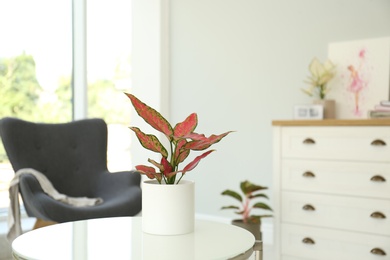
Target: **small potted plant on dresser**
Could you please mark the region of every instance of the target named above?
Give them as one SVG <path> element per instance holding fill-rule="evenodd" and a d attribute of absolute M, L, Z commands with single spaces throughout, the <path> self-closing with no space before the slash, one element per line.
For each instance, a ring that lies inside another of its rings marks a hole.
<path fill-rule="evenodd" d="M 237 211 L 234 213 L 241 215 L 241 218 L 232 220 L 232 224 L 246 229 L 252 233 L 255 237 L 257 241 L 262 239 L 261 226 L 261 219 L 267 217 L 273 217 L 269 214 L 257 215 L 251 215 L 252 209 L 260 209 L 264 211 L 272 211 L 272 208 L 264 202 L 254 202 L 255 199 L 269 199 L 267 195 L 263 193 L 258 192 L 262 191 L 269 188 L 268 187 L 257 185 L 250 182 L 246 180 L 240 183 L 240 187 L 242 194 L 243 192 L 244 197 L 237 192 L 232 190 L 227 189 L 220 194 L 226 195 L 231 197 L 238 201 L 240 205 L 238 206 L 233 205 L 227 206 L 222 207 L 221 209 L 232 209 Z"/>
<path fill-rule="evenodd" d="M 310 96 L 315 98 L 314 103 L 323 106 L 325 119 L 331 119 L 335 118 L 335 100 L 326 99 L 326 95 L 327 95 L 330 89 L 327 85 L 330 80 L 334 77 L 335 73 L 335 66 L 330 60 L 326 60 L 323 64 L 317 58 L 313 58 L 309 66 L 309 70 L 311 74 L 305 82 L 310 85 L 308 88 L 301 90 L 305 93 Z"/>

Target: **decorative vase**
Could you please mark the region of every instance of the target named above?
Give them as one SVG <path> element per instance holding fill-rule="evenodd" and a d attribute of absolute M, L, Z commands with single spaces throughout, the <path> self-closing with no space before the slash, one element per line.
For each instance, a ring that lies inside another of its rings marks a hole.
<path fill-rule="evenodd" d="M 314 104 L 322 105 L 324 109 L 324 114 L 323 118 L 326 119 L 334 119 L 335 117 L 335 100 L 319 99 L 321 100 L 314 100 Z"/>
<path fill-rule="evenodd" d="M 259 223 L 245 223 L 240 219 L 236 220 L 233 220 L 232 223 L 234 225 L 245 229 L 252 233 L 255 237 L 256 240 L 262 240 L 261 226 L 261 222 Z"/>
<path fill-rule="evenodd" d="M 147 180 L 143 182 L 142 191 L 142 228 L 145 233 L 156 235 L 178 235 L 190 233 L 194 231 L 195 213 L 195 198 L 194 200 L 195 184 L 193 181 L 181 180 L 179 184 L 171 185 L 163 184 L 159 184 L 157 180 Z"/>

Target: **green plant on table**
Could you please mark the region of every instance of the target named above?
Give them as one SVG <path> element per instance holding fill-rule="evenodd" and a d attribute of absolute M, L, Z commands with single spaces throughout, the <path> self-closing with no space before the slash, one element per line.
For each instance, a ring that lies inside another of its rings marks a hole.
<path fill-rule="evenodd" d="M 329 90 L 327 87 L 327 83 L 334 77 L 334 70 L 335 66 L 330 60 L 326 60 L 323 64 L 315 57 L 311 62 L 309 66 L 309 70 L 311 74 L 305 82 L 311 85 L 306 89 L 302 89 L 302 91 L 310 96 L 317 96 L 321 99 L 325 99 L 325 97 Z"/>
<path fill-rule="evenodd" d="M 167 184 L 178 184 L 184 175 L 195 168 L 201 160 L 216 150 L 209 150 L 198 156 L 183 168 L 179 170 L 179 164 L 183 162 L 189 155 L 191 151 L 202 151 L 207 149 L 212 145 L 216 143 L 233 131 L 229 131 L 219 135 L 212 135 L 207 137 L 203 134 L 194 133 L 194 131 L 198 123 L 197 113 L 190 114 L 183 122 L 177 123 L 174 128 L 170 124 L 159 112 L 142 102 L 132 94 L 125 93 L 131 101 L 134 108 L 140 117 L 147 123 L 155 129 L 165 135 L 169 142 L 169 149 L 165 148 L 158 138 L 154 135 L 146 134 L 136 127 L 130 127 L 137 137 L 142 146 L 147 149 L 160 154 L 161 156 L 161 161 L 157 162 L 149 158 L 148 160 L 154 167 L 142 165 L 138 165 L 135 167 L 141 174 L 145 174 L 148 178 L 157 180 L 161 184 L 163 180 Z M 178 173 L 182 174 L 179 179 L 176 178 Z"/>
<path fill-rule="evenodd" d="M 261 215 L 251 215 L 251 211 L 254 209 L 260 209 L 268 211 L 272 211 L 272 208 L 264 202 L 258 202 L 254 203 L 253 200 L 262 198 L 264 199 L 268 199 L 267 195 L 263 193 L 259 193 L 260 191 L 268 189 L 267 187 L 257 185 L 250 182 L 246 180 L 240 183 L 240 189 L 244 196 L 241 196 L 238 192 L 227 189 L 220 194 L 229 196 L 237 200 L 241 204 L 238 206 L 233 206 L 235 205 L 221 207 L 221 209 L 231 209 L 238 210 L 234 213 L 241 215 L 243 223 L 261 223 L 261 218 L 268 217 L 273 217 L 269 214 Z"/>

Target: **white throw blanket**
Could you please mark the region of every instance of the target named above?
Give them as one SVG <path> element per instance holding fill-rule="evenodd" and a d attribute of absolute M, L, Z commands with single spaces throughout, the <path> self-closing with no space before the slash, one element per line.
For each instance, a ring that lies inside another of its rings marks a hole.
<path fill-rule="evenodd" d="M 10 202 L 8 214 L 8 229 L 7 239 L 11 242 L 18 236 L 22 234 L 21 222 L 20 215 L 20 208 L 18 194 L 19 196 L 19 179 L 21 175 L 26 174 L 31 174 L 36 177 L 44 192 L 56 200 L 60 201 L 67 204 L 77 207 L 92 206 L 102 203 L 104 201 L 100 198 L 74 197 L 70 197 L 66 195 L 60 193 L 55 189 L 51 183 L 46 177 L 45 175 L 33 169 L 29 168 L 24 168 L 26 169 L 21 169 L 16 172 L 14 178 L 10 181 L 9 192 Z"/>

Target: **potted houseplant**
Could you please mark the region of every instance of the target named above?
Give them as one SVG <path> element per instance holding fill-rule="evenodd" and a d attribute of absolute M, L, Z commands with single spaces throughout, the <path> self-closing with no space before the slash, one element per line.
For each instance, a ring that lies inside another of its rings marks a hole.
<path fill-rule="evenodd" d="M 230 133 L 230 131 L 217 135 L 206 136 L 195 132 L 194 131 L 198 123 L 197 113 L 190 114 L 185 120 L 177 124 L 173 127 L 158 111 L 147 105 L 131 94 L 125 93 L 130 100 L 135 110 L 141 118 L 152 127 L 163 134 L 167 138 L 169 145 L 167 149 L 155 135 L 145 133 L 138 128 L 131 126 L 130 129 L 134 132 L 142 146 L 148 150 L 155 152 L 161 155 L 161 160 L 158 162 L 149 158 L 148 161 L 152 166 L 140 165 L 135 166 L 138 172 L 145 175 L 150 179 L 143 182 L 142 189 L 142 206 L 143 230 L 148 233 L 164 235 L 172 235 L 189 233 L 193 231 L 194 225 L 194 182 L 190 181 L 182 180 L 186 173 L 194 169 L 202 159 L 206 157 L 215 150 L 211 150 L 207 150 L 212 145 L 217 143 Z M 196 157 L 182 168 L 178 166 L 186 160 L 191 151 L 203 151 L 207 151 Z"/>
<path fill-rule="evenodd" d="M 324 108 L 324 118 L 335 118 L 335 101 L 326 99 L 326 96 L 330 89 L 329 89 L 327 85 L 330 80 L 335 76 L 334 72 L 335 66 L 330 60 L 326 60 L 323 64 L 317 58 L 313 58 L 309 66 L 310 75 L 305 82 L 310 85 L 307 89 L 302 88 L 303 92 L 308 95 L 315 98 L 313 103 L 322 105 Z"/>
<path fill-rule="evenodd" d="M 144 119 L 148 124 L 158 131 L 164 134 L 168 140 L 170 145 L 169 149 L 165 148 L 158 138 L 154 135 L 146 134 L 136 127 L 130 127 L 137 137 L 142 146 L 147 149 L 161 154 L 161 161 L 157 162 L 151 159 L 147 161 L 157 168 L 143 165 L 138 165 L 135 167 L 141 174 L 145 174 L 148 178 L 157 180 L 160 184 L 163 182 L 170 185 L 179 183 L 184 175 L 195 168 L 201 160 L 216 150 L 209 150 L 198 156 L 192 161 L 186 165 L 183 169 L 179 169 L 179 164 L 183 162 L 189 155 L 191 151 L 200 151 L 208 149 L 212 145 L 216 143 L 233 131 L 229 131 L 219 135 L 212 135 L 207 137 L 203 134 L 199 134 L 194 132 L 198 122 L 197 113 L 190 114 L 183 122 L 176 124 L 174 128 L 170 124 L 161 114 L 141 101 L 132 94 L 125 93 L 131 101 L 134 108 L 140 117 Z M 182 175 L 177 179 L 179 173 Z"/>
<path fill-rule="evenodd" d="M 232 220 L 232 224 L 244 228 L 253 233 L 256 239 L 257 240 L 261 240 L 261 219 L 267 217 L 272 217 L 272 215 L 268 214 L 257 215 L 251 214 L 253 209 L 259 209 L 267 211 L 272 211 L 272 208 L 264 202 L 254 202 L 255 200 L 262 199 L 268 199 L 267 195 L 260 192 L 268 188 L 264 186 L 257 185 L 246 180 L 240 183 L 240 188 L 243 196 L 237 192 L 232 190 L 227 189 L 220 194 L 224 195 L 229 196 L 233 198 L 239 202 L 239 206 L 235 205 L 225 206 L 220 209 L 231 209 L 236 210 L 235 214 L 241 215 L 241 218 Z"/>

